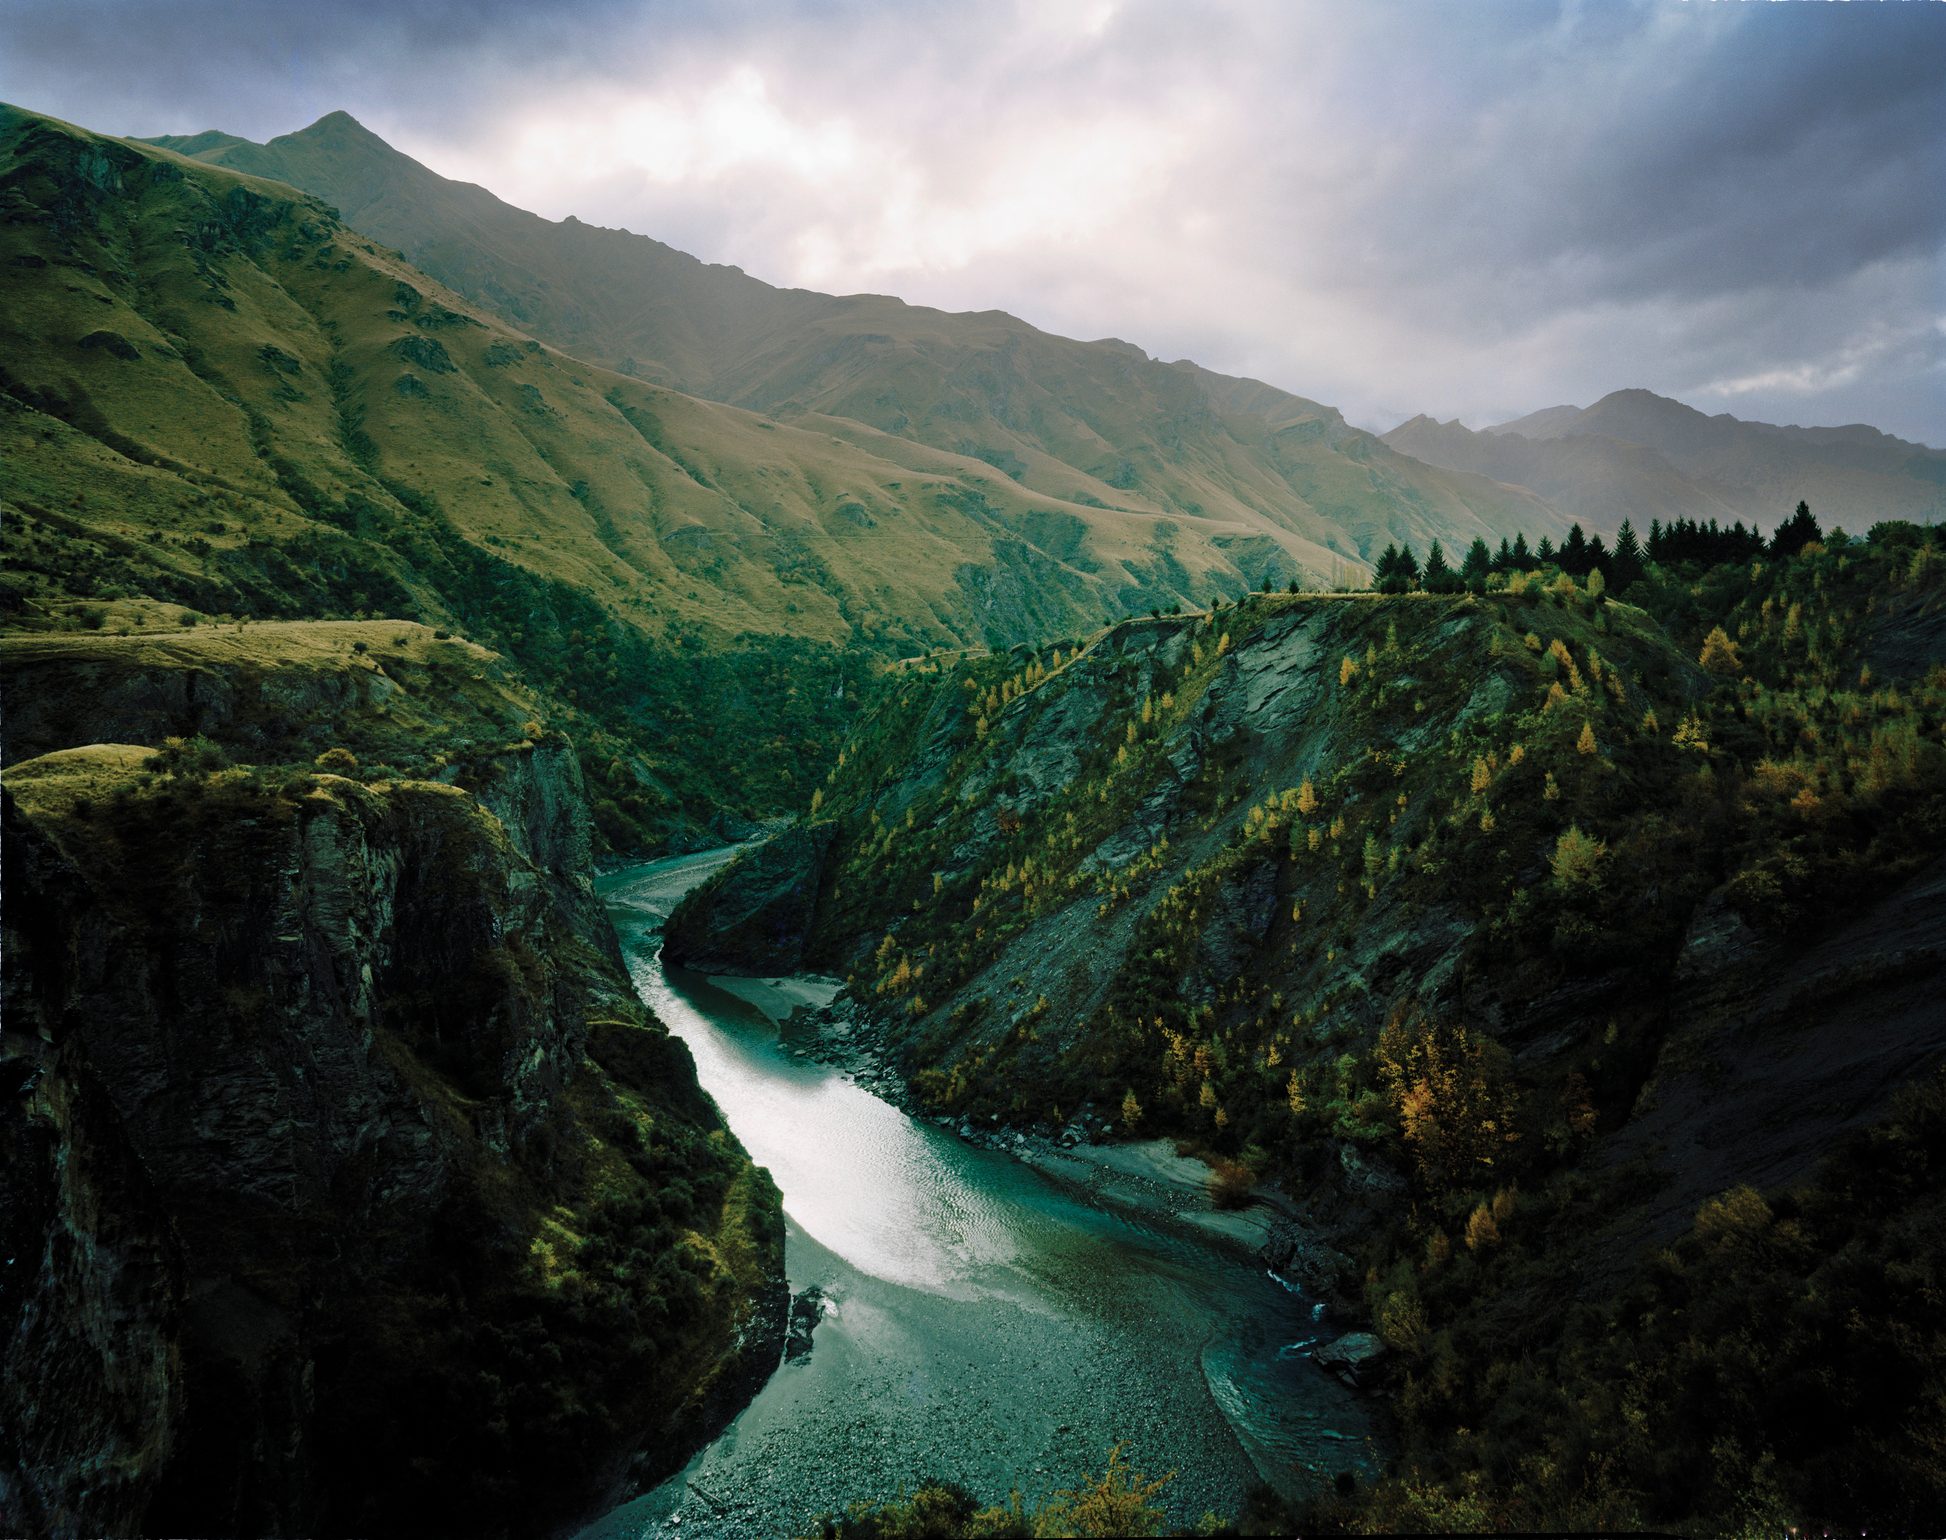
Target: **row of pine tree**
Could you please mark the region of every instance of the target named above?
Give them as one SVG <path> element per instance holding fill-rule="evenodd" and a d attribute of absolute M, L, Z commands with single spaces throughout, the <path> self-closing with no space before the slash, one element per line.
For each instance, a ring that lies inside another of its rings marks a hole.
<path fill-rule="evenodd" d="M 1583 578 L 1599 570 L 1608 589 L 1619 593 L 1646 575 L 1648 564 L 1667 565 L 1690 562 L 1706 565 L 1754 559 L 1765 554 L 1789 557 L 1822 535 L 1807 503 L 1800 501 L 1794 514 L 1781 524 L 1768 542 L 1756 527 L 1747 528 L 1740 520 L 1725 529 L 1713 518 L 1706 525 L 1692 519 L 1676 519 L 1666 526 L 1653 519 L 1645 546 L 1627 518 L 1622 522 L 1611 550 L 1598 533 L 1589 538 L 1575 522 L 1558 548 L 1545 536 L 1530 550 L 1524 532 L 1501 541 L 1497 553 L 1477 537 L 1458 568 L 1452 566 L 1437 539 L 1432 543 L 1422 568 L 1409 542 L 1402 546 L 1389 543 L 1374 565 L 1374 586 L 1379 592 L 1402 593 L 1417 589 L 1432 593 L 1484 592 L 1491 574 L 1553 566 L 1571 577 Z"/>

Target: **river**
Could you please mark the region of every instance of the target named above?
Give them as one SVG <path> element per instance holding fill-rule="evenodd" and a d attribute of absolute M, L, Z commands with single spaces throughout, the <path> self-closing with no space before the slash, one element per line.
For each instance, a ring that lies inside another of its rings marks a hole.
<path fill-rule="evenodd" d="M 743 1414 L 676 1477 L 588 1526 L 580 1540 L 630 1540 L 649 1535 L 773 1536 L 815 1533 L 817 1517 L 860 1497 L 892 1496 L 928 1474 L 962 1482 L 989 1503 L 1019 1487 L 1030 1506 L 1102 1465 L 1117 1440 L 1134 1466 L 1153 1477 L 1175 1472 L 1165 1494 L 1173 1518 L 1191 1523 L 1209 1509 L 1232 1516 L 1259 1479 L 1295 1496 L 1345 1469 L 1368 1470 L 1368 1417 L 1358 1398 L 1306 1362 L 1302 1349 L 1320 1334 L 1319 1311 L 1256 1264 L 1167 1217 L 1096 1206 L 1078 1189 L 902 1112 L 825 1065 L 794 1053 L 777 994 L 660 965 L 660 923 L 682 894 L 730 856 L 725 850 L 630 868 L 599 884 L 639 993 L 694 1055 L 700 1079 L 743 1144 L 780 1185 L 787 1222 L 786 1266 L 793 1294 L 816 1285 L 830 1302 L 808 1355 L 783 1364 Z M 819 999 L 830 992 L 806 981 L 780 993 Z"/>

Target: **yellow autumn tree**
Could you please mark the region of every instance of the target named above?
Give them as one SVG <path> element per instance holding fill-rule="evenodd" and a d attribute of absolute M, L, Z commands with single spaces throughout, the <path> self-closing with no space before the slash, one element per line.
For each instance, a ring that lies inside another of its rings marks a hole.
<path fill-rule="evenodd" d="M 1598 745 L 1591 722 L 1584 722 L 1576 744 L 1577 752 L 1585 756 L 1592 756 L 1598 753 Z"/>
<path fill-rule="evenodd" d="M 1042 1536 L 1108 1537 L 1113 1536 L 1156 1536 L 1164 1534 L 1168 1516 L 1159 1496 L 1175 1475 L 1174 1471 L 1153 1481 L 1126 1465 L 1119 1442 L 1111 1449 L 1108 1464 L 1100 1478 L 1087 1478 L 1076 1488 L 1059 1492 L 1033 1519 L 1033 1533 Z"/>
<path fill-rule="evenodd" d="M 1306 817 L 1315 812 L 1319 804 L 1311 779 L 1306 777 L 1299 788 L 1296 803 L 1297 810 Z"/>
<path fill-rule="evenodd" d="M 1558 839 L 1550 864 L 1556 883 L 1564 888 L 1599 888 L 1601 864 L 1607 853 L 1606 843 L 1587 834 L 1572 824 Z"/>
<path fill-rule="evenodd" d="M 1747 1247 L 1770 1227 L 1774 1217 L 1773 1210 L 1760 1193 L 1748 1185 L 1740 1185 L 1700 1205 L 1693 1227 L 1699 1239 L 1720 1249 Z"/>
<path fill-rule="evenodd" d="M 1743 664 L 1736 645 L 1720 625 L 1708 632 L 1699 655 L 1700 665 L 1710 673 L 1723 677 L 1739 677 L 1743 671 Z"/>
<path fill-rule="evenodd" d="M 1125 1128 L 1132 1130 L 1138 1126 L 1143 1116 L 1143 1110 L 1132 1088 L 1126 1091 L 1121 1107 L 1121 1119 Z"/>
<path fill-rule="evenodd" d="M 1462 1026 L 1435 1023 L 1422 1016 L 1398 1013 L 1387 1023 L 1377 1046 L 1376 1064 L 1423 1184 L 1435 1192 L 1476 1186 L 1520 1137 L 1516 1126 L 1517 1094 L 1511 1082 L 1508 1057 L 1501 1045 Z"/>

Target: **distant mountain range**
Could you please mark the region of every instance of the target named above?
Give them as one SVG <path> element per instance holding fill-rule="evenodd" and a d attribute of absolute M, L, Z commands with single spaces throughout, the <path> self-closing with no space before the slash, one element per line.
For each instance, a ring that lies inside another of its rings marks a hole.
<path fill-rule="evenodd" d="M 1824 428 L 1779 427 L 1700 411 L 1643 389 L 1614 391 L 1589 407 L 1557 406 L 1478 432 L 1418 415 L 1382 436 L 1391 447 L 1429 463 L 1526 486 L 1594 529 L 1611 533 L 1625 517 L 1644 530 L 1652 518 L 1744 521 L 1769 530 L 1801 500 L 1807 500 L 1826 525 L 1840 524 L 1859 534 L 1882 518 L 1931 522 L 1946 517 L 1946 452 L 1896 438 L 1864 425 Z"/>

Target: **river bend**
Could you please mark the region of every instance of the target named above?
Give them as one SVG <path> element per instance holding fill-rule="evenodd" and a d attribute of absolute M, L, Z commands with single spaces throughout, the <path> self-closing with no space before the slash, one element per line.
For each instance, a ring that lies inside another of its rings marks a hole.
<path fill-rule="evenodd" d="M 1101 1464 L 1111 1443 L 1125 1441 L 1131 1463 L 1152 1476 L 1174 1471 L 1168 1503 L 1178 1522 L 1235 1510 L 1260 1478 L 1292 1496 L 1369 1461 L 1365 1407 L 1301 1356 L 1321 1330 L 1316 1309 L 1254 1264 L 1169 1220 L 1106 1209 L 1015 1159 L 910 1117 L 827 1066 L 793 1053 L 791 1029 L 775 1024 L 795 999 L 823 1000 L 831 991 L 810 981 L 778 981 L 779 989 L 663 968 L 659 956 L 661 922 L 683 893 L 729 857 L 725 850 L 630 868 L 599 884 L 638 992 L 694 1055 L 700 1080 L 752 1156 L 771 1171 L 783 1194 L 791 1290 L 819 1287 L 829 1302 L 809 1355 L 784 1363 L 743 1414 L 675 1478 L 588 1526 L 581 1540 L 631 1540 L 652 1535 L 773 1536 L 814 1532 L 816 1518 L 858 1497 L 892 1495 L 928 1474 L 960 1481 L 990 1502 L 1019 1486 L 1031 1504 Z"/>

